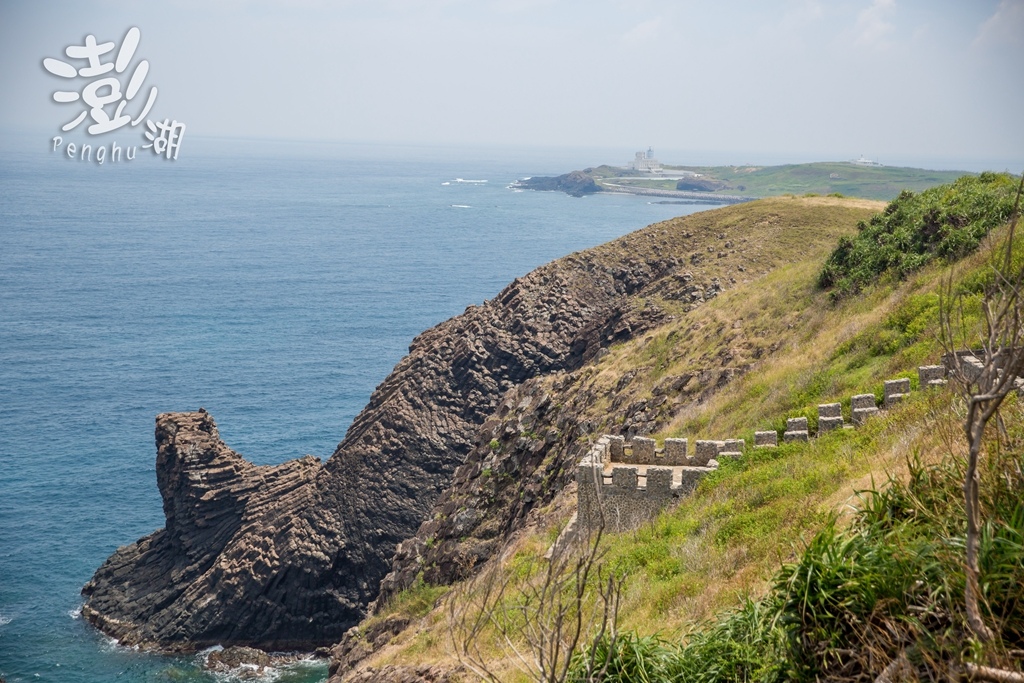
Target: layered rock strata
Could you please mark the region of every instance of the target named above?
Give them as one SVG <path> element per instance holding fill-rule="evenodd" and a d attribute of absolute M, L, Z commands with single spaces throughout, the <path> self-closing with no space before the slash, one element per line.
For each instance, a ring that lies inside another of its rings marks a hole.
<path fill-rule="evenodd" d="M 656 308 L 635 314 L 626 303 L 629 296 L 677 265 L 674 260 L 657 257 L 649 247 L 646 254 L 614 252 L 600 259 L 591 253 L 567 257 L 513 282 L 494 299 L 423 333 L 412 342 L 409 353 L 374 393 L 326 464 L 309 457 L 270 468 L 251 465 L 220 441 L 212 418 L 204 412 L 164 414 L 157 419 L 158 478 L 167 522 L 165 528 L 117 551 L 84 587 L 84 614 L 91 623 L 125 643 L 166 650 L 191 650 L 215 644 L 239 643 L 267 649 L 309 649 L 334 643 L 365 614 L 398 543 L 413 534 L 474 443 L 475 431 L 495 409 L 502 394 L 532 377 L 577 368 L 605 344 L 627 338 L 661 315 Z"/>

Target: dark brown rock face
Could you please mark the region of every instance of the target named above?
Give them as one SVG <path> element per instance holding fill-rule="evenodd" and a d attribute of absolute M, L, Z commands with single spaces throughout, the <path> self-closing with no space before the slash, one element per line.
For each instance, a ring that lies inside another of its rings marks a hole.
<path fill-rule="evenodd" d="M 333 600 L 308 581 L 289 586 L 289 602 L 307 608 L 305 616 L 266 596 L 288 575 L 270 570 L 284 549 L 311 556 L 304 564 L 306 575 L 326 578 L 331 564 L 314 561 L 318 539 L 294 531 L 298 529 L 311 530 L 293 512 L 316 504 L 315 476 L 321 467 L 317 459 L 308 457 L 275 466 L 254 466 L 221 442 L 213 418 L 203 410 L 195 413 L 171 413 L 158 416 L 156 429 L 158 486 L 164 500 L 165 528 L 115 552 L 82 590 L 87 599 L 82 614 L 102 630 L 128 644 L 186 650 L 224 642 L 247 640 L 250 634 L 261 634 L 251 642 L 276 649 L 304 646 L 311 641 L 308 615 L 324 615 L 334 610 Z"/>
<path fill-rule="evenodd" d="M 576 368 L 610 342 L 631 337 L 644 318 L 629 314 L 627 297 L 676 266 L 660 254 L 668 239 L 569 256 L 514 282 L 492 300 L 421 334 L 411 343 L 410 352 L 376 390 L 330 459 L 321 466 L 311 457 L 272 467 L 253 466 L 221 442 L 212 418 L 204 412 L 167 414 L 157 417 L 158 479 L 167 521 L 165 528 L 115 552 L 85 587 L 83 613 L 90 622 L 125 643 L 170 650 L 190 650 L 214 644 L 246 644 L 270 650 L 310 649 L 337 642 L 363 615 L 367 604 L 375 597 L 397 543 L 412 535 L 475 443 L 476 432 L 508 390 L 535 376 Z"/>

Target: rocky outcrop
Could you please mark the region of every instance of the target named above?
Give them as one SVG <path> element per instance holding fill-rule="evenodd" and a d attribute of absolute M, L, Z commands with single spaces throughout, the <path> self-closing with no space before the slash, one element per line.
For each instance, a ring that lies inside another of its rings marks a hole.
<path fill-rule="evenodd" d="M 194 413 L 168 413 L 156 417 L 157 483 L 163 500 L 166 527 L 134 543 L 118 549 L 83 589 L 83 617 L 126 645 L 187 650 L 223 643 L 245 642 L 276 650 L 304 648 L 321 639 L 309 626 L 311 618 L 326 616 L 333 608 L 330 597 L 314 587 L 315 581 L 283 582 L 290 574 L 274 571 L 283 539 L 287 538 L 294 556 L 317 555 L 317 540 L 300 512 L 320 503 L 314 483 L 321 466 L 317 458 L 307 457 L 276 466 L 254 466 L 222 443 L 212 417 L 202 409 Z M 290 570 L 310 577 L 316 563 L 308 561 Z M 320 577 L 331 569 L 320 562 Z"/>
<path fill-rule="evenodd" d="M 251 465 L 220 441 L 212 418 L 204 412 L 161 415 L 157 420 L 158 478 L 167 522 L 165 528 L 117 551 L 85 586 L 83 615 L 94 625 L 125 643 L 166 650 L 191 650 L 215 644 L 244 644 L 272 650 L 307 649 L 333 644 L 362 617 L 388 568 L 396 545 L 413 534 L 472 447 L 477 429 L 496 409 L 502 394 L 533 377 L 579 367 L 608 343 L 627 338 L 662 315 L 656 307 L 633 312 L 628 297 L 678 266 L 676 260 L 663 256 L 668 238 L 638 241 L 628 250 L 620 244 L 564 258 L 513 282 L 494 299 L 419 335 L 411 344 L 409 353 L 374 393 L 330 459 L 322 465 L 310 457 L 269 468 Z"/>
<path fill-rule="evenodd" d="M 541 191 L 561 191 L 575 197 L 580 197 L 601 191 L 601 187 L 595 182 L 594 178 L 585 171 L 576 170 L 568 173 L 553 177 L 534 177 L 515 182 L 517 188 Z"/>
<path fill-rule="evenodd" d="M 329 669 L 329 675 L 333 677 L 342 672 L 348 672 L 370 655 L 384 646 L 396 635 L 409 626 L 410 618 L 395 615 L 372 622 L 364 627 L 352 627 L 335 647 L 331 649 L 331 663 Z"/>
<path fill-rule="evenodd" d="M 255 678 L 262 675 L 267 667 L 272 665 L 271 656 L 261 650 L 240 646 L 234 646 L 226 649 L 213 651 L 208 654 L 204 667 L 208 670 L 223 673 L 228 673 L 245 667 L 250 678 Z"/>

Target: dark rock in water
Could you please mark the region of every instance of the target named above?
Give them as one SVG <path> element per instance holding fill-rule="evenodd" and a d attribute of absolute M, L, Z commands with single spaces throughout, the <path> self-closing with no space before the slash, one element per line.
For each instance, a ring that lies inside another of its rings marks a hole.
<path fill-rule="evenodd" d="M 579 170 L 553 177 L 534 177 L 519 181 L 515 184 L 518 188 L 542 191 L 561 191 L 575 197 L 579 197 L 602 191 L 590 174 Z"/>
<path fill-rule="evenodd" d="M 238 668 L 244 665 L 255 667 L 256 674 L 262 674 L 263 670 L 272 664 L 272 659 L 267 653 L 254 648 L 239 646 L 235 646 L 220 650 L 216 650 L 209 653 L 205 664 L 205 668 L 212 671 L 225 672 Z"/>
<path fill-rule="evenodd" d="M 376 390 L 326 464 L 310 456 L 275 466 L 255 466 L 221 442 L 212 417 L 205 412 L 162 414 L 156 419 L 157 474 L 166 520 L 165 528 L 115 551 L 84 588 L 83 617 L 124 644 L 171 651 L 191 651 L 218 644 L 244 644 L 267 650 L 310 650 L 335 643 L 360 620 L 388 570 L 397 543 L 413 535 L 475 443 L 477 429 L 497 407 L 501 395 L 531 378 L 562 370 L 574 371 L 603 347 L 641 332 L 660 315 L 655 305 L 644 309 L 646 323 L 635 320 L 627 297 L 677 266 L 665 253 L 666 241 L 628 237 L 600 248 L 561 259 L 513 282 L 492 300 L 421 334 L 411 343 L 410 352 Z"/>
<path fill-rule="evenodd" d="M 315 478 L 321 468 L 318 460 L 310 456 L 276 466 L 254 466 L 222 443 L 212 416 L 202 411 L 193 413 L 169 413 L 158 416 L 156 428 L 158 486 L 163 498 L 166 527 L 114 553 L 82 590 L 87 598 L 82 616 L 124 644 L 185 651 L 223 643 L 246 642 L 280 650 L 305 648 L 316 635 L 309 633 L 307 616 L 296 613 L 301 606 L 318 615 L 332 610 L 334 600 L 308 584 L 284 585 L 274 567 L 284 557 L 305 556 L 300 569 L 308 577 L 329 573 L 330 562 L 317 561 L 318 540 L 291 532 L 295 525 L 303 526 L 302 510 L 316 501 Z"/>

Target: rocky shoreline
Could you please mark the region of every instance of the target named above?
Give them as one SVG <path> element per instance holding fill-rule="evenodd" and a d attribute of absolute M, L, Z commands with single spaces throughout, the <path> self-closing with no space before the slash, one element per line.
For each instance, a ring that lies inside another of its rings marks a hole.
<path fill-rule="evenodd" d="M 312 650 L 335 643 L 364 616 L 390 566 L 397 544 L 413 535 L 476 443 L 477 430 L 500 405 L 502 395 L 536 376 L 576 369 L 607 345 L 644 329 L 643 319 L 657 320 L 657 308 L 635 315 L 628 306 L 628 297 L 681 264 L 649 245 L 643 251 L 607 249 L 573 255 L 538 269 L 509 285 L 494 299 L 419 335 L 411 344 L 409 353 L 373 394 L 328 462 L 308 457 L 271 467 L 254 466 L 221 441 L 213 417 L 204 411 L 161 414 L 156 423 L 157 473 L 166 521 L 164 528 L 114 552 L 83 589 L 83 617 L 125 645 L 160 651 L 189 652 L 215 645 L 243 644 L 266 650 Z"/>
<path fill-rule="evenodd" d="M 533 177 L 515 181 L 510 186 L 516 189 L 540 191 L 560 191 L 574 197 L 581 197 L 602 192 L 662 197 L 684 200 L 688 203 L 723 205 L 735 204 L 753 201 L 752 197 L 724 194 L 698 189 L 674 190 L 642 187 L 611 182 L 607 180 L 597 180 L 586 169 L 552 177 Z"/>

